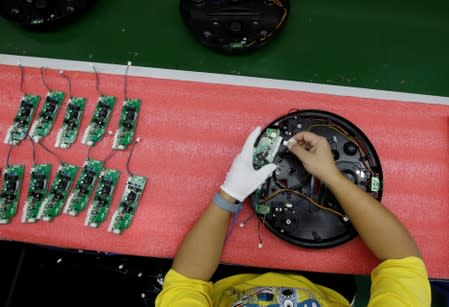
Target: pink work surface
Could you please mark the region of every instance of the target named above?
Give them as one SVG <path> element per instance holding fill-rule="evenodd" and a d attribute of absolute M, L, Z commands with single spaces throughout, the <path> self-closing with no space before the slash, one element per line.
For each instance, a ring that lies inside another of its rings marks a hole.
<path fill-rule="evenodd" d="M 357 125 L 370 139 L 379 154 L 384 174 L 383 204 L 396 214 L 409 229 L 421 249 L 431 277 L 449 278 L 449 106 L 368 99 L 274 89 L 268 89 L 135 77 L 128 77 L 128 97 L 142 99 L 142 108 L 136 133 L 142 140 L 136 147 L 130 165 L 131 171 L 148 177 L 148 183 L 132 224 L 121 236 L 106 232 L 112 213 L 116 209 L 126 181 L 125 163 L 129 152 L 118 152 L 107 163 L 108 167 L 120 169 L 122 174 L 108 219 L 98 230 L 83 225 L 87 209 L 78 218 L 63 214 L 52 222 L 40 222 L 33 224 L 21 224 L 21 216 L 29 181 L 29 172 L 32 162 L 31 142 L 25 141 L 12 150 L 11 163 L 26 165 L 26 171 L 17 215 L 9 225 L 0 225 L 0 238 L 69 248 L 84 249 L 142 256 L 173 257 L 185 234 L 208 204 L 222 182 L 231 163 L 250 131 L 257 125 L 264 126 L 276 118 L 287 113 L 292 108 L 325 110 L 339 114 Z M 267 230 L 263 230 L 264 246 L 260 250 L 257 245 L 257 223 L 255 218 L 243 228 L 238 227 L 239 222 L 252 214 L 247 204 L 241 213 L 236 227 L 225 247 L 222 261 L 227 263 L 274 268 L 361 274 L 368 274 L 378 262 L 359 238 L 334 248 L 317 250 L 298 247 L 280 240 Z M 21 95 L 18 67 L 2 65 L 0 69 L 0 136 L 2 140 L 17 111 Z M 93 113 L 98 95 L 95 89 L 95 75 L 91 73 L 65 71 L 72 81 L 73 96 L 88 97 L 88 105 L 81 124 L 80 136 L 85 129 Z M 80 143 L 80 137 L 70 150 L 54 149 L 56 133 L 61 126 L 67 98 L 51 134 L 42 141 L 54 150 L 64 161 L 81 166 L 87 155 L 87 147 Z M 100 88 L 106 95 L 115 95 L 119 98 L 108 128 L 116 132 L 123 99 L 123 76 L 100 74 Z M 26 67 L 24 86 L 26 92 L 45 96 L 46 92 L 37 69 Z M 49 87 L 67 92 L 67 82 L 54 70 L 46 73 Z M 110 152 L 112 137 L 107 137 L 91 151 L 94 158 L 104 158 Z M 52 162 L 54 176 L 59 162 L 36 145 L 36 158 L 39 163 Z M 0 149 L 4 168 L 8 146 L 2 143 Z"/>

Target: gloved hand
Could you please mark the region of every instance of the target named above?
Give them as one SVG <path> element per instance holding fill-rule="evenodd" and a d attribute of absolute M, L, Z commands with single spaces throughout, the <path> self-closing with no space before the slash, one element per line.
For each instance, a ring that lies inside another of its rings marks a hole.
<path fill-rule="evenodd" d="M 277 166 L 272 163 L 264 166 L 258 170 L 255 170 L 253 166 L 253 159 L 254 145 L 257 138 L 261 131 L 261 127 L 258 127 L 253 130 L 247 139 L 240 153 L 236 156 L 221 188 L 223 191 L 241 202 L 248 196 L 271 175 Z"/>

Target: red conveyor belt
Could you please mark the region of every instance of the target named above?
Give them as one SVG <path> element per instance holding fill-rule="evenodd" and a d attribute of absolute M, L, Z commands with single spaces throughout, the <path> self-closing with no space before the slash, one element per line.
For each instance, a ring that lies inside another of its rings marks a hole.
<path fill-rule="evenodd" d="M 126 180 L 125 164 L 128 152 L 117 153 L 108 163 L 108 167 L 121 169 L 122 175 L 108 219 L 98 230 L 83 226 L 86 211 L 78 217 L 62 215 L 50 223 L 22 224 L 20 218 L 28 187 L 30 167 L 32 163 L 31 144 L 27 140 L 13 149 L 11 162 L 25 164 L 26 171 L 17 215 L 9 225 L 0 225 L 0 238 L 62 247 L 93 250 L 145 256 L 173 257 L 184 235 L 206 206 L 224 179 L 226 172 L 249 132 L 257 125 L 263 126 L 294 108 L 303 109 L 319 109 L 337 113 L 357 125 L 372 141 L 380 157 L 384 174 L 384 191 L 383 202 L 410 230 L 422 251 L 431 277 L 449 279 L 449 106 L 368 99 L 274 89 L 268 89 L 135 77 L 128 77 L 128 97 L 143 99 L 143 105 L 137 131 L 142 140 L 136 147 L 130 166 L 133 172 L 147 176 L 149 181 L 131 227 L 121 236 L 106 232 L 112 211 L 116 208 Z M 300 248 L 281 241 L 267 230 L 263 232 L 265 245 L 261 250 L 257 246 L 257 223 L 255 219 L 244 228 L 236 227 L 225 248 L 222 262 L 255 266 L 316 271 L 367 274 L 377 262 L 359 238 L 335 248 L 318 250 Z M 2 140 L 17 111 L 21 95 L 19 87 L 19 71 L 17 67 L 0 65 L 0 136 Z M 65 71 L 72 81 L 73 95 L 87 97 L 88 104 L 81 126 L 81 135 L 92 116 L 97 98 L 94 73 Z M 87 147 L 80 144 L 80 138 L 70 150 L 60 150 L 53 147 L 57 131 L 61 125 L 67 99 L 52 132 L 43 142 L 50 147 L 65 161 L 81 166 L 87 155 Z M 119 97 L 109 128 L 115 132 L 123 99 L 123 76 L 100 74 L 101 88 L 104 93 Z M 25 92 L 46 96 L 46 92 L 37 69 L 25 68 Z M 49 71 L 46 77 L 51 88 L 67 91 L 67 82 L 55 71 Z M 110 152 L 112 137 L 108 137 L 92 151 L 93 157 L 103 158 Z M 37 161 L 53 163 L 53 177 L 59 162 L 37 147 Z M 2 143 L 0 147 L 1 167 L 4 167 L 8 146 Z M 240 214 L 240 221 L 252 213 L 247 206 Z"/>

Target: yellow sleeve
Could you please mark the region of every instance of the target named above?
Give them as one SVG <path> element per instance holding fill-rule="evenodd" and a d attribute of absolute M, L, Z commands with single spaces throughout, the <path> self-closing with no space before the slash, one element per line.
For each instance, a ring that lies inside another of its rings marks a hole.
<path fill-rule="evenodd" d="M 393 306 L 397 307 L 404 306 L 429 307 L 431 303 L 431 293 L 430 286 L 424 262 L 420 259 L 416 257 L 408 257 L 401 259 L 390 259 L 382 262 L 374 269 L 371 275 L 372 284 L 371 285 L 371 296 L 368 307 Z"/>
<path fill-rule="evenodd" d="M 210 295 L 212 287 L 212 283 L 200 280 L 191 279 L 184 276 L 171 269 L 166 275 L 164 279 L 163 289 L 157 297 L 155 303 L 156 307 L 163 307 L 168 306 L 172 307 L 177 306 L 182 306 L 197 307 L 212 306 Z"/>

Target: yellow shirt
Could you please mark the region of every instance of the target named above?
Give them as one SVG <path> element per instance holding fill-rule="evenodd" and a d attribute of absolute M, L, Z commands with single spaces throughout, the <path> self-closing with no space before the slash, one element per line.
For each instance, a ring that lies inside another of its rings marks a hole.
<path fill-rule="evenodd" d="M 192 307 L 207 306 L 230 307 L 281 306 L 285 307 L 304 306 L 314 307 L 335 306 L 350 306 L 349 302 L 337 292 L 328 288 L 318 285 L 299 275 L 275 273 L 255 274 L 241 274 L 222 279 L 214 284 L 200 280 L 190 279 L 178 273 L 172 269 L 166 274 L 163 289 L 156 299 L 156 307 L 175 306 L 185 306 Z M 422 260 L 416 257 L 409 257 L 401 259 L 393 259 L 382 262 L 372 271 L 371 297 L 368 306 L 372 307 L 389 306 L 411 306 L 415 307 L 430 306 L 431 296 L 430 287 L 425 266 Z"/>

